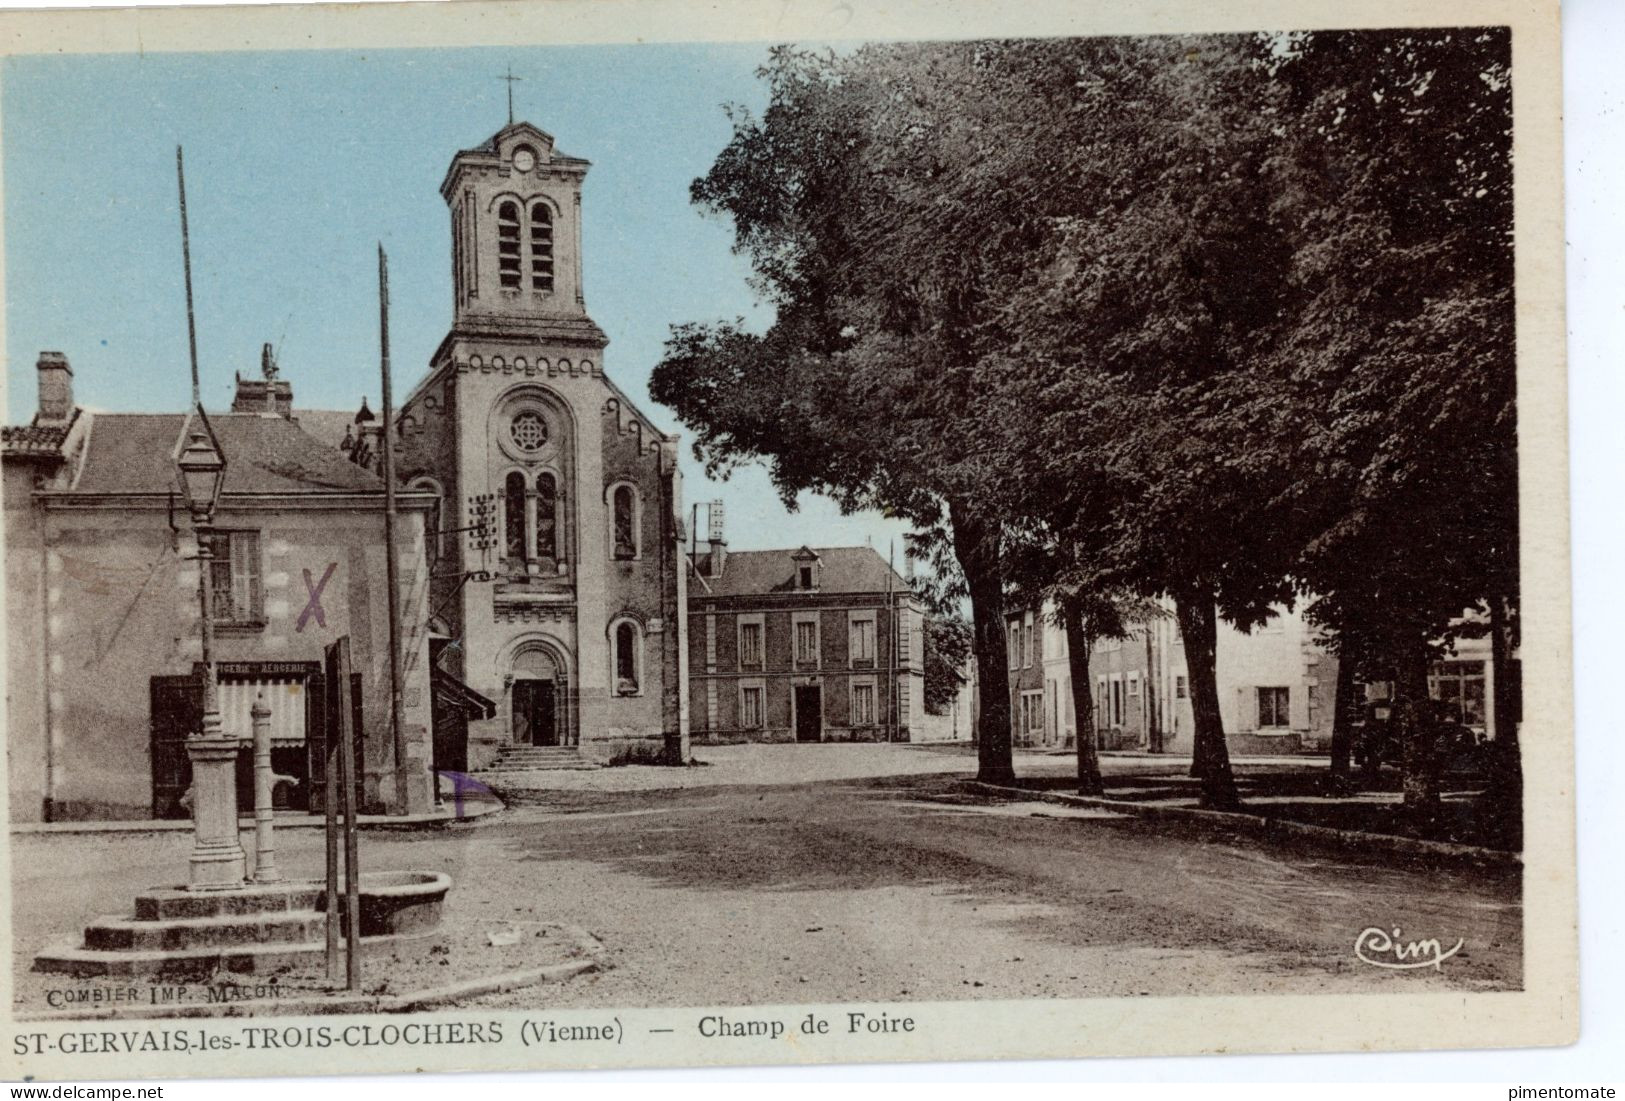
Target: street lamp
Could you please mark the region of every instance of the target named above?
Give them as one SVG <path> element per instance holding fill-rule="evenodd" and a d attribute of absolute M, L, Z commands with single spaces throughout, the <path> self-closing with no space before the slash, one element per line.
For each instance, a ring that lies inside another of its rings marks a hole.
<path fill-rule="evenodd" d="M 238 740 L 223 733 L 213 658 L 213 519 L 224 479 L 227 461 L 209 432 L 194 430 L 186 447 L 177 460 L 179 478 L 196 535 L 200 601 L 203 696 L 201 730 L 187 737 L 187 750 L 192 766 L 192 811 L 194 822 L 194 844 L 190 859 L 190 890 L 218 890 L 240 888 L 244 883 L 246 860 L 239 838 L 236 780 Z"/>

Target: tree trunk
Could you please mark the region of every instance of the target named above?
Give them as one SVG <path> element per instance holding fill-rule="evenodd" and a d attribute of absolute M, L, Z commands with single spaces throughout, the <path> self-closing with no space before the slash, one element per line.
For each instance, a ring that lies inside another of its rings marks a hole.
<path fill-rule="evenodd" d="M 1082 615 L 1077 603 L 1062 601 L 1061 611 L 1068 649 L 1068 667 L 1075 713 L 1078 789 L 1079 795 L 1098 796 L 1105 794 L 1101 775 L 1093 722 L 1094 710 L 1089 663 L 1093 640 L 1086 635 Z"/>
<path fill-rule="evenodd" d="M 973 649 L 978 673 L 978 781 L 1006 786 L 1014 782 L 1008 655 L 1004 618 L 1000 525 L 981 518 L 963 501 L 950 502 L 949 515 L 956 557 L 967 584 L 972 614 Z"/>
<path fill-rule="evenodd" d="M 1491 704 L 1495 739 L 1490 747 L 1489 793 L 1506 813 L 1521 816 L 1522 796 L 1521 749 L 1518 736 L 1519 702 L 1521 695 L 1521 670 L 1511 657 L 1513 647 L 1511 610 L 1505 598 L 1497 594 L 1490 597 L 1493 693 Z"/>
<path fill-rule="evenodd" d="M 1228 755 L 1219 704 L 1216 676 L 1216 621 L 1215 600 L 1212 588 L 1197 584 L 1175 595 L 1176 611 L 1183 632 L 1194 727 L 1192 775 L 1201 780 L 1201 806 L 1211 809 L 1235 809 L 1240 803 Z"/>
<path fill-rule="evenodd" d="M 1334 796 L 1351 794 L 1355 789 L 1352 774 L 1352 745 L 1357 704 L 1354 697 L 1355 679 L 1355 662 L 1347 638 L 1343 635 L 1339 649 L 1334 702 L 1334 711 L 1327 793 Z"/>
<path fill-rule="evenodd" d="M 1425 647 L 1416 645 L 1400 656 L 1396 664 L 1396 696 L 1394 712 L 1401 751 L 1403 806 L 1410 827 L 1418 836 L 1427 837 L 1435 831 L 1440 807 L 1437 724 L 1427 685 L 1428 657 Z"/>
<path fill-rule="evenodd" d="M 1148 619 L 1144 626 L 1145 640 L 1146 670 L 1144 697 L 1148 752 L 1162 753 L 1162 733 L 1157 707 L 1159 698 L 1158 687 L 1160 680 L 1153 636 L 1156 629 L 1155 623 Z"/>

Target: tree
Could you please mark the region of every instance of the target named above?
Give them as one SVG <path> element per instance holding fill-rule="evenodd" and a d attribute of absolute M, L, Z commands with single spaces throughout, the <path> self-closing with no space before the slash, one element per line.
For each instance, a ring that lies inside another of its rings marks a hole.
<path fill-rule="evenodd" d="M 1008 324 L 1019 357 L 1037 364 L 1023 406 L 1036 411 L 1035 438 L 1058 443 L 1026 453 L 1027 500 L 1067 555 L 1067 591 L 1172 597 L 1184 631 L 1196 730 L 1192 773 L 1201 777 L 1204 806 L 1229 807 L 1238 803 L 1218 705 L 1215 659 L 1218 614 L 1246 629 L 1268 618 L 1270 604 L 1290 598 L 1291 517 L 1269 507 L 1287 476 L 1284 432 L 1270 400 L 1281 380 L 1254 371 L 1260 349 L 1273 345 L 1293 303 L 1290 236 L 1275 207 L 1277 102 L 1248 38 L 1085 39 L 1061 67 L 1071 90 L 1056 133 L 1020 133 L 1006 154 L 1038 167 L 1050 148 L 1082 152 L 1048 173 L 1041 207 L 1050 229 L 1029 252 L 1007 300 L 1013 303 Z"/>
<path fill-rule="evenodd" d="M 1297 250 L 1294 279 L 1305 291 L 1297 323 L 1276 349 L 1274 372 L 1293 384 L 1281 401 L 1305 426 L 1294 459 L 1297 475 L 1280 504 L 1304 517 L 1307 536 L 1295 574 L 1316 597 L 1309 614 L 1334 631 L 1360 664 L 1396 683 L 1395 719 L 1403 745 L 1406 805 L 1419 829 L 1427 830 L 1437 810 L 1437 725 L 1427 686 L 1428 664 L 1457 637 L 1492 629 L 1498 685 L 1513 686 L 1507 656 L 1514 641 L 1518 585 L 1516 398 L 1513 331 L 1510 42 L 1504 29 L 1456 29 L 1388 34 L 1314 33 L 1278 49 L 1276 77 L 1293 109 L 1283 145 L 1293 184 L 1282 192 L 1295 220 L 1317 226 L 1318 247 Z M 1518 763 L 1515 722 L 1498 722 L 1500 797 L 1515 799 Z M 1497 718 L 1512 708 L 1497 695 Z"/>
<path fill-rule="evenodd" d="M 945 715 L 966 682 L 963 672 L 971 653 L 971 626 L 957 614 L 933 613 L 925 618 L 924 675 L 925 707 L 928 714 Z"/>
<path fill-rule="evenodd" d="M 963 167 L 996 146 L 1003 134 L 979 124 L 978 93 L 993 71 L 981 64 L 983 45 L 870 46 L 844 57 L 778 48 L 763 71 L 771 100 L 760 120 L 735 111 L 733 139 L 692 191 L 695 202 L 733 218 L 737 250 L 751 258 L 759 288 L 777 310 L 766 333 L 750 333 L 738 324 L 683 326 L 674 331 L 650 390 L 697 432 L 696 448 L 713 475 L 740 461 L 763 458 L 788 504 L 800 489 L 828 493 L 846 508 L 881 508 L 947 534 L 967 590 L 980 689 L 979 779 L 1006 784 L 1013 778 L 1003 617 L 1004 470 L 1012 441 L 1001 428 L 1021 413 L 986 375 L 985 349 L 1005 344 L 987 288 L 1000 268 L 1020 264 L 1019 237 L 1026 214 L 1019 206 L 985 204 L 969 188 Z"/>

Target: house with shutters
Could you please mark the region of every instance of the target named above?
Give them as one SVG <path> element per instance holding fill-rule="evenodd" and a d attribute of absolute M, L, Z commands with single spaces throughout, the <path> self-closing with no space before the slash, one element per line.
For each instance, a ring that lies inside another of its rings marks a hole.
<path fill-rule="evenodd" d="M 1194 727 L 1183 638 L 1172 612 L 1149 622 L 1132 624 L 1127 638 L 1094 640 L 1089 657 L 1093 713 L 1080 725 L 1073 702 L 1067 638 L 1048 607 L 1041 611 L 1013 613 L 1007 617 L 1013 738 L 1018 747 L 1073 747 L 1078 730 L 1092 731 L 1098 748 L 1190 754 Z M 1329 750 L 1334 714 L 1338 659 L 1322 643 L 1318 629 L 1298 609 L 1276 606 L 1268 622 L 1246 633 L 1219 619 L 1216 640 L 1216 674 L 1220 711 L 1230 752 L 1241 755 Z M 1486 740 L 1495 738 L 1494 716 L 1487 703 L 1495 687 L 1488 639 L 1465 638 L 1429 669 L 1429 689 L 1450 718 Z M 1381 709 L 1388 684 L 1359 685 L 1358 697 Z"/>
<path fill-rule="evenodd" d="M 1132 626 L 1126 638 L 1094 640 L 1089 657 L 1093 711 L 1080 725 L 1073 701 L 1069 641 L 1049 608 L 1007 616 L 1013 736 L 1016 745 L 1036 748 L 1073 746 L 1079 730 L 1092 734 L 1098 748 L 1189 754 L 1193 743 L 1193 719 L 1183 641 L 1173 614 Z M 1321 646 L 1315 628 L 1298 612 L 1279 606 L 1269 622 L 1249 634 L 1219 621 L 1216 651 L 1216 670 L 1221 714 L 1230 750 L 1238 754 L 1292 753 L 1329 746 L 1336 679 L 1336 659 Z"/>
<path fill-rule="evenodd" d="M 75 405 L 69 359 L 47 351 L 38 358 L 39 406 L 30 422 L 3 430 L 6 593 L 7 742 L 11 817 L 16 821 L 184 817 L 191 772 L 183 741 L 201 719 L 200 587 L 195 535 L 177 487 L 175 457 L 192 429 L 187 413 L 94 413 Z M 428 662 L 425 526 L 438 502 L 429 494 L 402 492 L 398 520 L 405 659 L 403 724 L 410 781 L 407 805 L 397 802 L 389 711 L 388 621 L 385 594 L 384 486 L 378 476 L 302 426 L 289 383 L 268 369 L 260 378 L 240 378 L 233 407 L 208 416 L 228 463 L 213 536 L 214 649 L 224 727 L 247 739 L 250 707 L 258 696 L 270 707 L 279 806 L 311 809 L 326 733 L 322 663 L 325 645 L 348 635 L 354 660 L 364 809 L 389 813 L 421 812 L 433 803 L 435 679 Z M 245 746 L 238 787 L 247 796 L 250 752 Z"/>
<path fill-rule="evenodd" d="M 708 548 L 696 554 L 688 590 L 690 734 L 696 743 L 763 741 L 915 741 L 948 737 L 941 717 L 927 717 L 924 704 L 924 608 L 907 583 L 871 546 L 730 551 L 725 543 L 720 503 L 712 505 Z"/>

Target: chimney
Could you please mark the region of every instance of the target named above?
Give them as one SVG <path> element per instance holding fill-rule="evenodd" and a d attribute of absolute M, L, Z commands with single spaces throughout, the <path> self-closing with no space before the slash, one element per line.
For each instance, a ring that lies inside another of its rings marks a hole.
<path fill-rule="evenodd" d="M 74 407 L 72 384 L 72 371 L 67 358 L 63 353 L 54 351 L 41 351 L 37 361 L 38 385 L 38 411 L 34 419 L 35 425 L 65 425 L 72 418 Z"/>
<path fill-rule="evenodd" d="M 709 541 L 710 551 L 708 576 L 715 579 L 722 576 L 726 558 L 726 545 L 724 537 L 724 503 L 720 500 L 714 500 L 708 505 Z"/>
<path fill-rule="evenodd" d="M 360 408 L 353 419 L 354 439 L 349 449 L 351 461 L 369 470 L 378 471 L 382 442 L 382 425 L 368 406 L 364 395 Z M 346 441 L 350 442 L 350 432 L 347 427 Z"/>
<path fill-rule="evenodd" d="M 232 413 L 257 413 L 287 417 L 291 416 L 293 399 L 291 383 L 280 377 L 272 346 L 268 343 L 262 345 L 261 374 L 259 378 L 236 376 L 236 390 L 231 409 Z"/>

